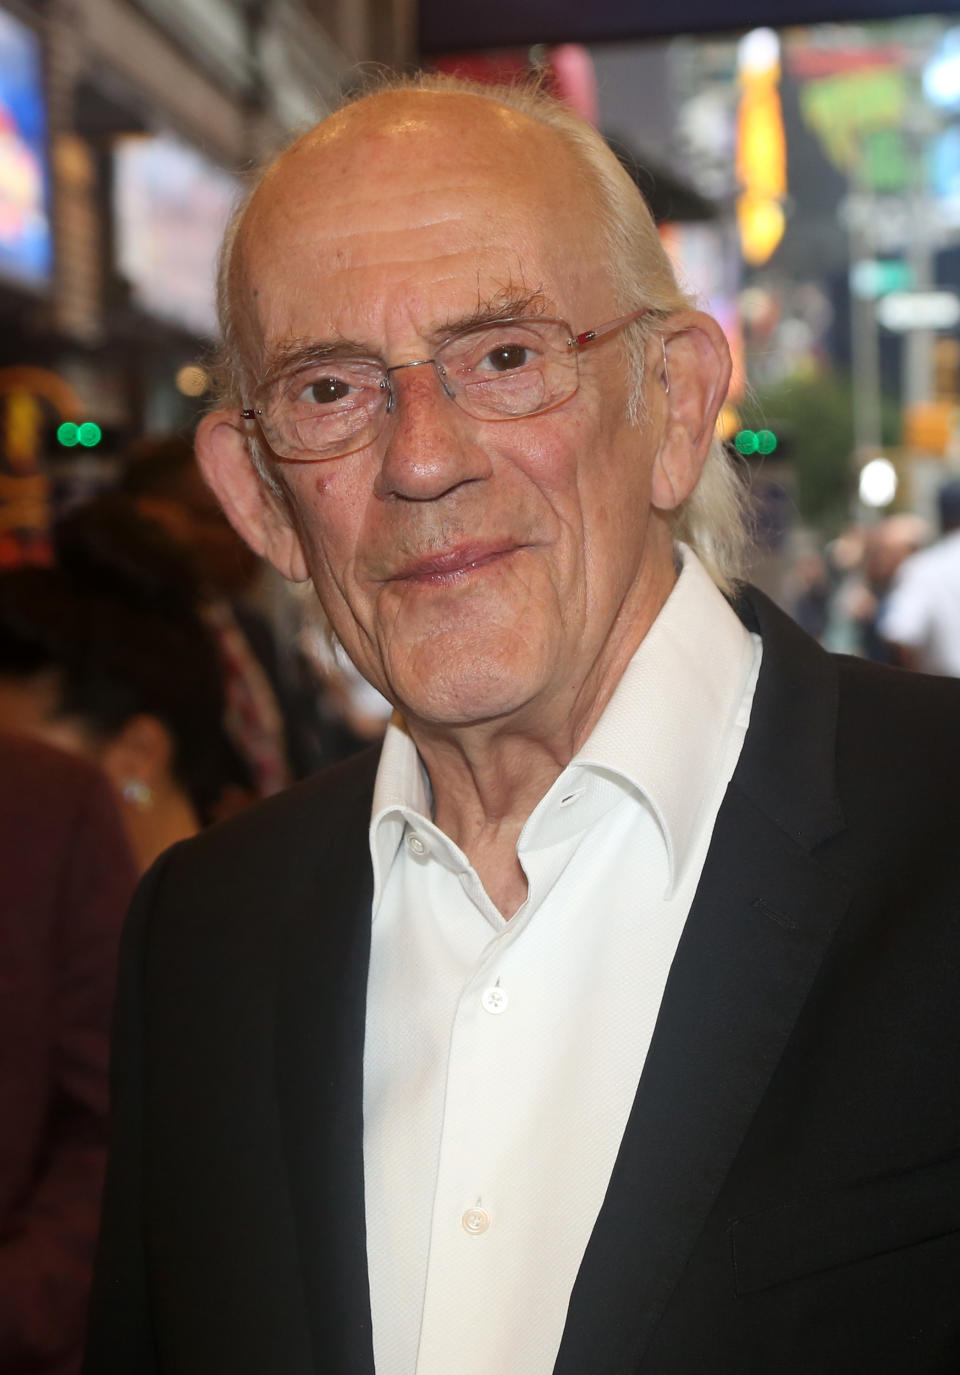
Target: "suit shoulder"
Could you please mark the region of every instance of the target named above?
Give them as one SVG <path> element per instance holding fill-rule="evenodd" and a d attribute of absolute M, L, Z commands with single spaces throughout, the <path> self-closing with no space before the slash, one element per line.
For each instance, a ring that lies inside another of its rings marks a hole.
<path fill-rule="evenodd" d="M 912 673 L 839 656 L 838 667 L 837 765 L 845 806 L 866 812 L 878 826 L 882 817 L 944 839 L 957 827 L 956 781 L 960 767 L 960 680 Z"/>
<path fill-rule="evenodd" d="M 881 724 L 888 733 L 892 728 L 906 733 L 907 742 L 928 740 L 936 736 L 942 749 L 956 752 L 960 747 L 960 731 L 956 728 L 960 715 L 960 680 L 949 677 L 929 675 L 871 663 L 857 658 L 841 655 L 833 657 L 837 666 L 841 715 L 845 728 L 854 728 L 859 720 L 862 729 L 872 730 Z"/>
<path fill-rule="evenodd" d="M 302 782 L 173 847 L 157 862 L 164 871 L 164 882 L 225 885 L 234 890 L 246 883 L 257 889 L 264 874 L 274 881 L 282 873 L 289 882 L 306 868 L 346 850 L 353 852 L 358 845 L 365 846 L 379 752 L 379 745 L 322 770 Z"/>

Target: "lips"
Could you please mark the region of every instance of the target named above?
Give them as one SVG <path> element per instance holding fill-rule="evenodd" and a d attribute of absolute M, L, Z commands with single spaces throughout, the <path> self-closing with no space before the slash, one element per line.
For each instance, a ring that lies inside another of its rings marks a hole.
<path fill-rule="evenodd" d="M 516 551 L 518 546 L 512 543 L 491 545 L 468 545 L 412 560 L 391 576 L 389 581 L 426 582 L 448 579 L 481 568 L 501 559 Z"/>

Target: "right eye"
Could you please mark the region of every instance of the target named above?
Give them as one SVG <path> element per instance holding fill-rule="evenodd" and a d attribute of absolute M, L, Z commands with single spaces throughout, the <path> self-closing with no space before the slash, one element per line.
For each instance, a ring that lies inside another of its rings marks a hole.
<path fill-rule="evenodd" d="M 349 395 L 352 389 L 350 384 L 342 378 L 334 376 L 322 376 L 310 380 L 302 389 L 297 399 L 306 403 L 323 405 L 337 402 Z"/>

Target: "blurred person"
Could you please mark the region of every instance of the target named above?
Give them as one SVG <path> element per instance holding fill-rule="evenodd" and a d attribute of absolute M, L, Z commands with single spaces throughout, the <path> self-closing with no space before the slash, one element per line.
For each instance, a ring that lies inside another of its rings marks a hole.
<path fill-rule="evenodd" d="M 907 513 L 890 515 L 860 529 L 861 550 L 859 560 L 849 568 L 834 589 L 831 597 L 830 624 L 823 635 L 832 649 L 852 653 L 876 663 L 889 664 L 895 661 L 890 646 L 880 631 L 885 607 L 899 567 L 924 543 L 928 533 L 928 525 L 921 517 Z"/>
<path fill-rule="evenodd" d="M 182 549 L 188 550 L 202 585 L 242 606 L 263 564 L 233 530 L 197 467 L 191 438 L 179 432 L 161 432 L 136 439 L 124 453 L 119 489 L 131 499 L 143 515 L 158 522 Z"/>
<path fill-rule="evenodd" d="M 960 686 L 828 655 L 757 590 L 741 584 L 741 493 L 714 431 L 732 367 L 723 330 L 681 292 L 640 193 L 593 128 L 544 94 L 417 78 L 417 85 L 359 97 L 299 139 L 267 169 L 229 230 L 222 270 L 223 393 L 198 430 L 197 457 L 235 526 L 291 580 L 312 583 L 341 645 L 397 710 L 382 744 L 168 853 L 143 882 L 126 931 L 116 1049 L 117 1107 L 86 1374 L 372 1375 L 811 1375 L 936 1375 L 960 1365 L 957 1042 L 960 1038 L 960 854 L 955 842 Z"/>
<path fill-rule="evenodd" d="M 312 605 L 305 606 L 300 641 L 304 655 L 315 667 L 315 672 L 325 686 L 320 706 L 327 728 L 335 734 L 342 733 L 344 740 L 338 752 L 335 743 L 329 762 L 344 758 L 364 745 L 382 739 L 388 721 L 393 711 L 392 705 L 357 669 L 335 637 L 313 598 Z"/>
<path fill-rule="evenodd" d="M 818 549 L 804 549 L 797 554 L 790 570 L 784 591 L 784 599 L 788 610 L 803 630 L 817 640 L 821 640 L 825 632 L 829 615 L 830 591 L 829 569 L 823 555 Z"/>
<path fill-rule="evenodd" d="M 0 573 L 0 727 L 32 733 L 66 749 L 92 756 L 112 779 L 140 868 L 145 869 L 167 845 L 194 834 L 216 814 L 224 784 L 231 781 L 231 767 L 221 725 L 223 698 L 216 648 L 194 608 L 196 589 L 192 573 L 164 534 L 124 503 L 105 501 L 77 513 L 59 527 L 56 537 L 57 567 L 27 568 Z"/>
<path fill-rule="evenodd" d="M 904 667 L 929 673 L 960 677 L 960 479 L 942 485 L 938 495 L 938 510 L 942 537 L 929 548 L 913 554 L 901 564 L 880 617 L 879 630 L 895 661 Z"/>
<path fill-rule="evenodd" d="M 73 1375 L 79 1369 L 85 1310 L 98 1225 L 108 1121 L 108 1031 L 114 992 L 116 953 L 122 919 L 136 880 L 135 864 L 111 786 L 98 767 L 40 741 L 0 732 L 0 1372 L 4 1375 Z"/>
<path fill-rule="evenodd" d="M 281 644 L 254 601 L 253 589 L 263 565 L 231 527 L 196 465 L 192 441 L 182 434 L 170 433 L 142 437 L 126 452 L 121 487 L 145 516 L 158 522 L 188 552 L 198 570 L 203 591 L 202 613 L 217 641 L 223 665 L 227 703 L 226 725 L 235 744 L 248 762 L 258 795 L 268 796 L 300 777 L 360 746 L 360 740 L 334 738 L 319 701 L 324 692 L 324 682 L 313 673 L 296 645 L 296 635 Z"/>

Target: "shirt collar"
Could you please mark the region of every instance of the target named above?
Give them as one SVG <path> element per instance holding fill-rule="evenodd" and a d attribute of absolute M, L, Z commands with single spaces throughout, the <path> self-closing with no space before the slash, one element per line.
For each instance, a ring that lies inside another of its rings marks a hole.
<path fill-rule="evenodd" d="M 432 804 L 429 781 L 426 770 L 399 714 L 394 713 L 387 725 L 375 782 L 370 829 L 370 843 L 374 874 L 373 912 L 377 911 L 382 885 L 401 843 L 407 820 L 418 820 L 431 816 Z"/>
<path fill-rule="evenodd" d="M 601 717 L 572 763 L 625 781 L 642 795 L 658 822 L 667 850 L 671 889 L 676 883 L 686 862 L 730 732 L 736 724 L 746 725 L 752 694 L 746 691 L 760 664 L 756 652 L 759 642 L 749 634 L 690 548 L 679 546 L 683 567 L 670 596 L 629 663 Z"/>
<path fill-rule="evenodd" d="M 749 713 L 748 680 L 757 670 L 754 641 L 691 550 L 678 544 L 682 568 L 672 592 L 629 663 L 593 731 L 533 813 L 523 833 L 524 844 L 557 842 L 557 807 L 573 788 L 609 783 L 638 793 L 657 820 L 667 852 L 671 890 L 683 870 L 726 740 L 741 711 Z M 395 714 L 387 728 L 374 791 L 370 837 L 374 874 L 374 913 L 385 878 L 403 838 L 406 823 L 431 826 L 432 800 L 428 775 L 402 720 Z M 536 831 L 548 815 L 552 818 L 538 841 Z M 598 798 L 597 806 L 612 805 Z"/>

